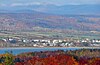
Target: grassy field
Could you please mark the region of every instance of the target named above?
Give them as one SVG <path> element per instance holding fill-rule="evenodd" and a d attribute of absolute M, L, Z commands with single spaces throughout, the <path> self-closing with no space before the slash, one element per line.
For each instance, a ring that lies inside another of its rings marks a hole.
<path fill-rule="evenodd" d="M 0 38 L 14 37 L 15 38 L 25 38 L 23 37 L 28 38 L 62 38 L 60 39 L 67 38 L 80 39 L 88 38 L 91 39 L 100 39 L 100 32 L 96 32 L 96 33 L 86 31 L 84 32 L 61 32 L 51 31 L 53 32 L 47 31 L 31 31 L 17 32 L 13 32 L 9 31 L 11 32 L 7 31 L 2 31 L 4 32 L 0 32 Z"/>

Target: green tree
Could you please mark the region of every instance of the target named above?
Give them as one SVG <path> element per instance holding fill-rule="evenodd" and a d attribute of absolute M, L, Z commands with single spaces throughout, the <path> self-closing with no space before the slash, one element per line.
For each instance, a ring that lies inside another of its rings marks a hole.
<path fill-rule="evenodd" d="M 5 55 L 5 58 L 4 65 L 14 65 L 13 58 L 13 57 L 12 53 L 8 53 L 8 51 Z"/>

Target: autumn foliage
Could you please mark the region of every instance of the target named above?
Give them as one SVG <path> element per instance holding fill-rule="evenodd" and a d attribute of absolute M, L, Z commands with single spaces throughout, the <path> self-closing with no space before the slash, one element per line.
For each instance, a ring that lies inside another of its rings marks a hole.
<path fill-rule="evenodd" d="M 95 55 L 95 58 L 93 54 L 96 54 L 93 52 L 97 52 L 98 54 L 99 50 L 91 50 L 93 51 L 89 50 L 77 50 L 76 52 L 74 51 L 66 51 L 68 52 L 62 51 L 53 51 L 39 52 L 35 52 L 23 53 L 16 56 L 13 56 L 13 55 L 9 53 L 3 54 L 0 56 L 0 65 L 100 65 L 100 58 L 99 54 L 97 58 Z M 86 56 L 88 55 L 84 56 L 86 53 L 84 53 L 88 51 L 92 51 L 90 52 L 87 53 L 92 56 Z M 77 56 L 78 53 L 79 56 Z M 80 52 L 82 53 L 79 53 Z M 92 55 L 91 53 L 92 52 Z M 77 54 L 74 54 L 75 53 Z M 85 54 L 82 54 L 83 53 Z"/>
<path fill-rule="evenodd" d="M 65 55 L 59 55 L 55 56 L 51 56 L 46 58 L 39 58 L 33 57 L 31 60 L 24 62 L 20 62 L 22 63 L 18 62 L 20 63 L 15 63 L 15 65 L 23 65 L 23 64 L 24 63 L 24 65 L 74 65 L 78 65 L 78 63 L 73 57 Z"/>
<path fill-rule="evenodd" d="M 62 55 L 58 55 L 56 56 L 45 58 L 38 58 L 34 57 L 30 60 L 25 62 L 21 62 L 17 63 L 19 62 L 15 63 L 15 65 L 100 65 L 100 58 L 86 59 L 81 59 L 78 61 L 77 61 L 71 56 Z"/>

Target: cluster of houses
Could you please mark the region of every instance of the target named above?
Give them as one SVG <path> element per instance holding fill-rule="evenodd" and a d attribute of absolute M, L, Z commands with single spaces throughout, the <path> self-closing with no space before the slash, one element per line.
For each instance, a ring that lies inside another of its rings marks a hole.
<path fill-rule="evenodd" d="M 89 47 L 93 46 L 96 47 L 100 47 L 100 39 L 91 39 L 93 40 L 88 39 L 84 39 L 80 40 L 76 39 L 30 39 L 24 38 L 20 39 L 10 38 L 4 38 L 0 39 L 0 47 L 83 47 L 88 46 Z"/>

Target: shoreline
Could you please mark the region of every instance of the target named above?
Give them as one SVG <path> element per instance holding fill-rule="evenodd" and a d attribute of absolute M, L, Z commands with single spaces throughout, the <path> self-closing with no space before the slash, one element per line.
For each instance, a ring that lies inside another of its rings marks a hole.
<path fill-rule="evenodd" d="M 72 48 L 85 49 L 100 49 L 100 47 L 2 47 L 1 49 L 0 47 L 0 51 L 2 49 L 37 49 L 50 48 L 55 48 L 53 49 L 58 48 Z"/>

